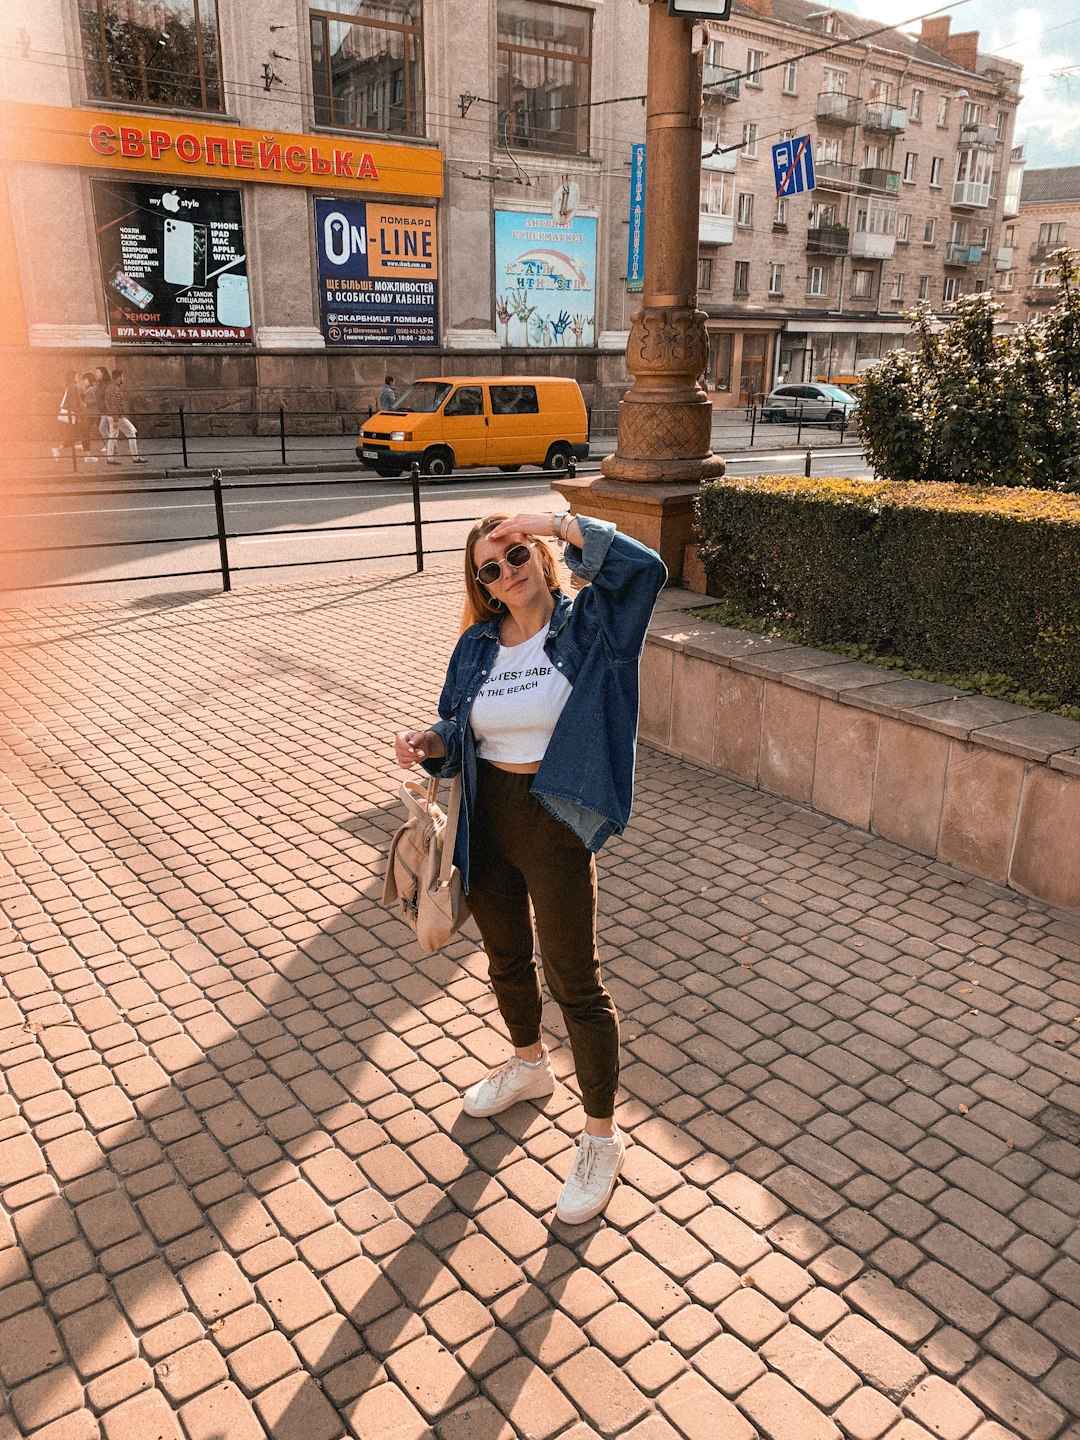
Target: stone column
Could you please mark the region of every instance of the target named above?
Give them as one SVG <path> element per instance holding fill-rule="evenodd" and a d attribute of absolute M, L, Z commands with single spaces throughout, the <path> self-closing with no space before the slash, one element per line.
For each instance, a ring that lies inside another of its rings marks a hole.
<path fill-rule="evenodd" d="M 701 480 L 724 474 L 724 461 L 710 452 L 712 406 L 698 379 L 707 368 L 708 346 L 703 313 L 697 309 L 698 218 L 701 159 L 701 67 L 691 48 L 692 22 L 668 15 L 666 0 L 651 0 L 646 115 L 646 200 L 644 278 L 641 310 L 632 317 L 626 363 L 635 381 L 619 406 L 616 452 L 603 460 L 600 479 L 555 482 L 573 509 L 614 520 L 620 528 L 658 549 L 675 579 L 681 572 L 683 551 L 691 536 L 693 503 Z"/>

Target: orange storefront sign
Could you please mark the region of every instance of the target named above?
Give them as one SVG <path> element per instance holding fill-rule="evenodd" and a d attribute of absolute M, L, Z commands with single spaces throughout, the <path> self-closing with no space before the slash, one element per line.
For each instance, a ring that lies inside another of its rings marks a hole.
<path fill-rule="evenodd" d="M 0 104 L 0 160 L 108 169 L 141 174 L 191 176 L 346 190 L 355 194 L 372 193 L 440 198 L 443 193 L 442 155 L 436 147 L 241 129 L 223 123 L 5 102 Z"/>

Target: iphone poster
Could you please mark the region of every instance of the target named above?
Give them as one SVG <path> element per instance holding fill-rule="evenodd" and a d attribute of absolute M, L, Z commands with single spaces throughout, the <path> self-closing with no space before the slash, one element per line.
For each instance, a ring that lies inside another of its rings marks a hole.
<path fill-rule="evenodd" d="M 435 208 L 335 198 L 314 199 L 322 332 L 329 346 L 394 348 L 399 347 L 436 347 L 439 342 L 439 296 L 436 215 Z"/>
<path fill-rule="evenodd" d="M 118 343 L 246 343 L 253 338 L 240 191 L 101 180 L 92 181 L 99 254 L 110 336 Z"/>

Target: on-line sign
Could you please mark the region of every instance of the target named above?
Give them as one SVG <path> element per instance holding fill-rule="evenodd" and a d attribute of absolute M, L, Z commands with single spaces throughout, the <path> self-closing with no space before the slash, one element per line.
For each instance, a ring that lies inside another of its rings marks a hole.
<path fill-rule="evenodd" d="M 815 177 L 811 137 L 806 135 L 793 137 L 772 146 L 772 155 L 776 188 L 776 196 L 780 198 L 815 189 Z"/>

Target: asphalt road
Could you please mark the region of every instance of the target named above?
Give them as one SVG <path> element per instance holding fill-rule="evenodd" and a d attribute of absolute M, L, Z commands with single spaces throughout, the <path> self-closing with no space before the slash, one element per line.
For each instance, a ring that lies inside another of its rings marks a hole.
<path fill-rule="evenodd" d="M 3 538 L 0 606 L 32 606 L 169 593 L 199 593 L 222 588 L 212 492 L 206 481 L 144 481 L 138 471 L 125 471 L 118 479 L 65 481 L 25 487 L 0 499 Z M 413 508 L 408 482 L 382 480 L 362 471 L 353 476 L 298 476 L 288 480 L 269 472 L 266 476 L 224 482 L 225 516 L 233 587 L 369 571 L 403 572 L 415 566 Z M 475 517 L 494 512 L 552 508 L 559 500 L 540 471 L 511 476 L 458 473 L 448 482 L 421 486 L 423 541 L 429 567 L 451 563 Z M 802 469 L 803 453 L 790 450 L 730 456 L 727 465 L 730 474 L 785 473 Z M 820 444 L 813 453 L 815 473 L 869 475 L 862 452 Z M 597 464 L 579 468 L 579 476 L 598 472 Z"/>

